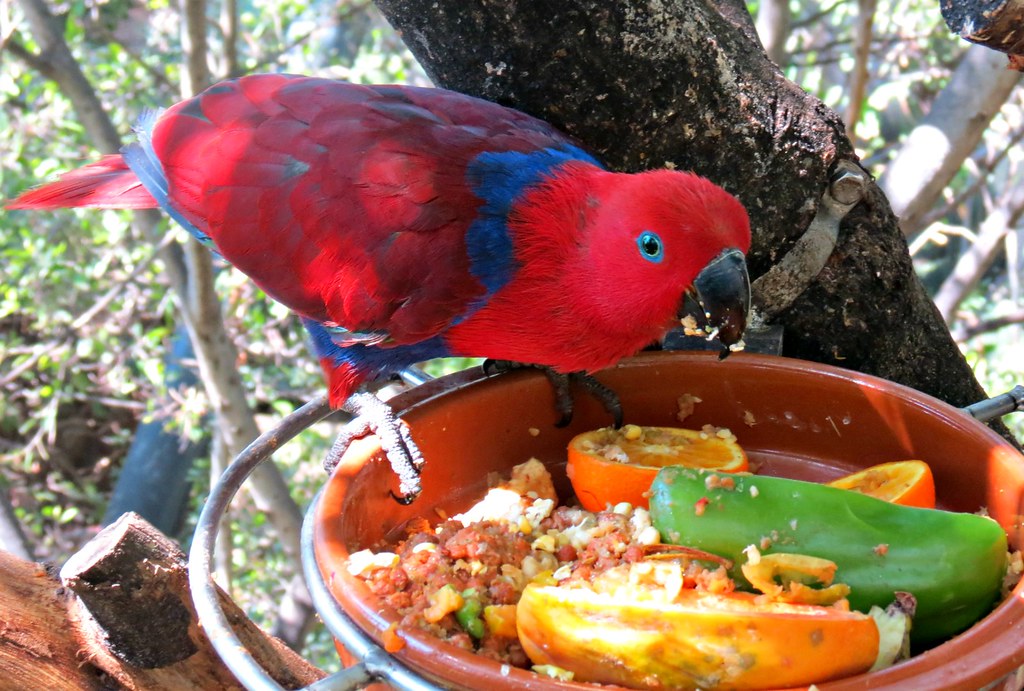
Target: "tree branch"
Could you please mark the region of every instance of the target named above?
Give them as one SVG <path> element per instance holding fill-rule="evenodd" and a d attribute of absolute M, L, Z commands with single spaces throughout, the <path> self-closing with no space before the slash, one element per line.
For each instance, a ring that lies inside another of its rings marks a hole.
<path fill-rule="evenodd" d="M 923 120 L 910 134 L 879 181 L 900 221 L 901 230 L 909 237 L 923 230 L 922 219 L 939 198 L 943 190 L 978 144 L 989 123 L 1005 102 L 1020 78 L 1020 74 L 1003 69 L 1001 56 L 978 46 L 971 46 Z"/>
<path fill-rule="evenodd" d="M 788 60 L 788 54 L 786 48 L 786 43 L 790 33 L 791 15 L 788 0 L 763 0 L 759 3 L 756 21 L 756 27 L 758 35 L 767 54 L 778 66 L 784 67 Z"/>
<path fill-rule="evenodd" d="M 984 320 L 973 319 L 968 323 L 962 323 L 954 332 L 957 339 L 963 341 L 1010 326 L 1024 324 L 1024 309 L 1018 309 L 1009 313 L 996 317 Z"/>
<path fill-rule="evenodd" d="M 182 4 L 183 27 L 181 38 L 183 52 L 186 59 L 185 69 L 182 74 L 181 94 L 182 98 L 188 98 L 198 93 L 210 85 L 211 79 L 208 63 L 208 54 L 206 36 L 206 0 L 181 0 Z"/>
<path fill-rule="evenodd" d="M 50 13 L 43 0 L 17 0 L 29 23 L 36 42 L 40 47 L 40 53 L 30 58 L 29 63 L 46 77 L 56 82 L 64 94 L 71 100 L 79 119 L 99 150 L 105 153 L 115 153 L 120 149 L 121 139 L 98 97 L 78 63 L 71 54 L 55 17 Z M 21 56 L 31 55 L 26 51 L 22 50 Z"/>
<path fill-rule="evenodd" d="M 976 287 L 982 276 L 995 259 L 1003 239 L 1019 220 L 1024 212 L 1024 184 L 1018 183 L 1009 185 L 1010 192 L 988 216 L 982 223 L 978 231 L 976 239 L 968 251 L 961 255 L 950 275 L 946 278 L 935 296 L 935 303 L 947 324 L 952 324 L 955 318 L 957 309 L 966 296 Z"/>
<path fill-rule="evenodd" d="M 1024 138 L 1024 126 L 1019 126 L 1005 144 L 990 157 L 975 161 L 975 166 L 982 174 L 976 176 L 975 180 L 961 191 L 949 202 L 933 209 L 923 216 L 920 222 L 921 229 L 925 229 L 939 220 L 977 194 L 989 179 L 989 175 L 1007 156 L 1009 152 L 1015 150 L 1018 145 Z"/>
<path fill-rule="evenodd" d="M 221 306 L 215 291 L 212 254 L 192 238 L 184 250 L 189 279 L 184 308 L 188 327 L 199 358 L 200 368 L 218 423 L 218 433 L 223 441 L 223 450 L 235 458 L 259 433 L 254 415 L 237 375 L 238 351 L 224 328 Z M 249 480 L 249 490 L 256 504 L 273 524 L 281 546 L 294 565 L 300 563 L 300 541 L 302 514 L 276 467 L 266 462 L 255 469 Z M 184 98 L 208 86 L 211 80 L 206 39 L 206 0 L 182 0 L 185 23 L 183 40 L 188 78 L 182 85 Z M 300 648 L 314 618 L 304 580 L 294 577 L 279 618 L 288 618 L 276 629 L 287 636 L 285 641 L 296 650 Z"/>
<path fill-rule="evenodd" d="M 8 552 L 22 559 L 33 560 L 33 547 L 16 516 L 15 511 L 12 505 L 6 483 L 0 483 L 0 524 L 0 551 Z"/>
<path fill-rule="evenodd" d="M 182 312 L 196 351 L 201 376 L 218 422 L 217 428 L 231 457 L 237 456 L 260 432 L 237 373 L 238 351 L 225 330 L 219 302 L 214 287 L 212 258 L 208 250 L 191 239 L 184 252 L 185 263 L 188 268 L 186 289 L 180 293 Z M 290 495 L 283 479 L 273 464 L 261 464 L 251 476 L 249 487 L 255 502 L 273 524 L 281 545 L 290 558 L 298 562 L 302 516 L 301 511 Z M 205 0 L 183 0 L 186 24 L 188 85 L 203 88 L 211 78 L 207 66 L 205 31 L 206 27 Z"/>
<path fill-rule="evenodd" d="M 1024 67 L 1024 34 L 1020 31 L 1024 23 L 1024 0 L 942 0 L 941 5 L 942 14 L 949 28 L 963 39 L 990 49 L 1007 54 L 1010 58 L 1010 66 L 1019 71 Z"/>
<path fill-rule="evenodd" d="M 238 37 L 239 29 L 237 0 L 223 0 L 220 26 L 220 30 L 223 38 L 225 71 L 228 77 L 236 77 L 241 75 L 241 69 L 238 57 Z"/>
<path fill-rule="evenodd" d="M 854 54 L 855 64 L 850 76 L 847 90 L 848 94 L 848 106 L 846 118 L 846 136 L 853 142 L 856 138 L 856 126 L 861 117 L 869 76 L 869 63 L 876 6 L 876 0 L 860 0 L 858 4 L 859 11 L 855 33 Z"/>

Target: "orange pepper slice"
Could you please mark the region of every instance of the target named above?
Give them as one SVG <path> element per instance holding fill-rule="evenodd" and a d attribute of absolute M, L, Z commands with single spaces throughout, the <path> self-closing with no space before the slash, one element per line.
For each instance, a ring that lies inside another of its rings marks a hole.
<path fill-rule="evenodd" d="M 639 688 L 786 688 L 823 682 L 867 671 L 875 661 L 879 648 L 879 631 L 871 616 L 841 608 L 774 602 L 763 596 L 740 592 L 713 594 L 690 589 L 681 591 L 671 602 L 595 592 L 587 588 L 531 585 L 526 588 L 516 610 L 519 638 L 533 664 L 555 666 L 573 672 L 574 680 Z"/>
<path fill-rule="evenodd" d="M 927 463 L 919 460 L 906 460 L 878 464 L 827 483 L 831 486 L 859 492 L 897 504 L 925 508 L 935 508 L 935 487 L 933 475 Z"/>
<path fill-rule="evenodd" d="M 604 428 L 579 434 L 569 442 L 567 473 L 580 503 L 586 510 L 599 511 L 621 502 L 647 508 L 648 504 L 646 495 L 659 469 L 665 466 L 675 465 L 729 472 L 748 471 L 749 464 L 745 453 L 729 430 L 718 430 L 709 426 L 700 431 L 679 428 L 625 425 L 620 429 Z"/>

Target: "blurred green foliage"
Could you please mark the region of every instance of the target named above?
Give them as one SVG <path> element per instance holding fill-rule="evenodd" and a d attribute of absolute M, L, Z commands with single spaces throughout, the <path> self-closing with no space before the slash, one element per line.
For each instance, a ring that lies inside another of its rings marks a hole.
<path fill-rule="evenodd" d="M 201 389 L 166 391 L 163 357 L 177 324 L 176 308 L 156 248 L 133 230 L 130 213 L 107 211 L 22 212 L 0 211 L 0 468 L 0 480 L 33 544 L 36 558 L 62 562 L 95 532 L 137 423 L 156 418 L 193 440 L 207 433 L 208 403 Z M 427 81 L 399 40 L 368 2 L 323 2 L 258 0 L 239 2 L 238 58 L 241 70 L 281 70 L 321 74 L 360 82 Z M 182 61 L 180 16 L 175 2 L 75 1 L 52 6 L 63 22 L 65 39 L 127 142 L 133 122 L 144 109 L 164 107 L 177 100 Z M 242 275 L 219 262 L 215 281 L 229 331 L 240 350 L 239 371 L 264 428 L 323 390 L 319 364 L 307 352 L 304 331 L 289 311 L 269 300 Z M 0 126 L 5 142 L 0 149 L 0 197 L 5 199 L 97 155 L 67 98 L 56 85 L 10 54 L 0 61 Z M 232 517 L 233 593 L 259 623 L 272 624 L 285 586 L 281 576 L 296 571 L 243 491 Z M 300 506 L 305 506 L 323 481 L 320 462 L 330 445 L 332 427 L 322 424 L 299 437 L 275 456 Z M 209 483 L 209 460 L 193 468 L 194 489 L 191 518 L 177 537 L 186 547 Z M 27 24 L 14 7 L 14 40 L 33 54 L 39 49 Z M 222 33 L 211 32 L 210 57 L 214 74 L 227 76 Z M 335 656 L 322 632 L 310 644 L 316 661 L 329 663 Z M 185 237 L 181 230 L 164 221 L 162 231 Z"/>

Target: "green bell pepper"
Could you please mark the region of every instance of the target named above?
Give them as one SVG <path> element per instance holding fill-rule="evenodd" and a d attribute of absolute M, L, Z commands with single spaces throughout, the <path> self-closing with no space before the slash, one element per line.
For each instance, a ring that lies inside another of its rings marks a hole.
<path fill-rule="evenodd" d="M 964 630 L 989 612 L 998 597 L 1007 562 L 1007 533 L 992 519 L 983 516 L 895 505 L 863 494 L 814 483 L 767 476 L 716 473 L 680 467 L 662 468 L 651 487 L 650 508 L 652 521 L 664 541 L 698 548 L 733 560 L 730 574 L 738 583 L 746 584 L 739 567 L 745 560 L 743 550 L 752 544 L 763 553 L 781 552 L 803 554 L 831 560 L 838 565 L 834 581 L 850 585 L 849 603 L 853 609 L 867 612 L 872 605 L 887 606 L 898 591 L 910 592 L 918 602 L 910 637 L 916 642 L 934 642 Z"/>

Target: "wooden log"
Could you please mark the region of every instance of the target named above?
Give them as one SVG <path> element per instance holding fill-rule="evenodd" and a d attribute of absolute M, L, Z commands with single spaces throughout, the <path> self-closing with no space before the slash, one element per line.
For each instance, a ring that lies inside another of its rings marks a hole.
<path fill-rule="evenodd" d="M 76 594 L 95 625 L 95 635 L 109 652 L 127 664 L 144 669 L 158 669 L 190 657 L 199 650 L 189 634 L 190 608 L 181 597 L 187 578 L 183 555 L 173 543 L 137 514 L 126 513 L 107 529 L 102 531 L 66 562 L 60 573 L 63 583 Z"/>
<path fill-rule="evenodd" d="M 241 689 L 230 671 L 226 669 L 197 622 L 188 584 L 186 557 L 176 544 L 135 513 L 128 513 L 99 533 L 60 570 L 64 585 L 77 596 L 73 614 L 80 622 L 86 654 L 125 687 L 133 689 Z M 227 617 L 243 645 L 272 677 L 284 688 L 301 688 L 325 676 L 278 640 L 259 629 L 223 591 L 220 600 Z"/>
<path fill-rule="evenodd" d="M 241 686 L 221 661 L 197 622 L 188 585 L 185 555 L 177 545 L 136 514 L 127 514 L 104 530 L 67 562 L 61 571 L 62 583 L 53 571 L 0 551 L 0 690 L 15 689 L 176 691 L 181 689 L 242 690 Z M 220 592 L 222 608 L 240 640 L 273 679 L 286 688 L 301 688 L 326 676 L 276 639 L 259 629 L 226 594 Z"/>
<path fill-rule="evenodd" d="M 71 598 L 54 573 L 39 564 L 25 561 L 7 552 L 0 551 L 0 683 L 0 689 L 57 689 L 81 691 L 93 691 L 112 688 L 105 680 L 105 673 L 80 654 L 81 647 L 68 623 L 67 601 Z"/>

